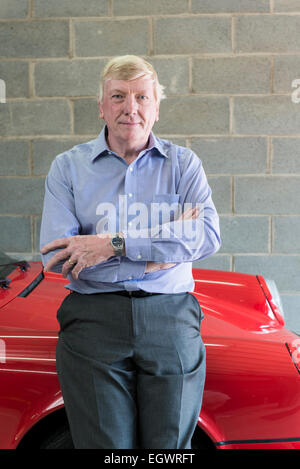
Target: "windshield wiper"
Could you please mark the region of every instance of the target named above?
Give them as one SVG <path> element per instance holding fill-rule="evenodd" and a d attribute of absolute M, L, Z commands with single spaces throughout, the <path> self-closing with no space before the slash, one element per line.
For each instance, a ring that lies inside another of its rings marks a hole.
<path fill-rule="evenodd" d="M 22 272 L 27 271 L 27 270 L 30 266 L 30 265 L 27 261 L 23 260 L 19 261 L 13 259 L 9 262 L 0 264 L 0 267 L 3 267 L 2 271 L 0 275 L 0 288 L 4 289 L 8 289 L 11 281 L 10 279 L 5 276 L 10 272 L 5 268 L 13 266 L 19 267 Z"/>
<path fill-rule="evenodd" d="M 20 270 L 25 271 L 29 268 L 29 263 L 27 261 L 21 260 L 23 261 L 18 261 L 6 263 L 4 264 L 0 264 L 0 267 L 13 266 L 15 265 L 16 266 L 20 267 Z"/>
<path fill-rule="evenodd" d="M 6 278 L 0 278 L 0 287 L 4 289 L 5 289 L 9 288 L 9 284 L 11 281 L 10 279 Z"/>

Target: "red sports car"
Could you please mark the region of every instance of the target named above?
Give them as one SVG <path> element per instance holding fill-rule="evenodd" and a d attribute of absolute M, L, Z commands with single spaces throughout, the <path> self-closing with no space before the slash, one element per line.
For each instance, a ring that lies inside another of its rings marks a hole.
<path fill-rule="evenodd" d="M 202 335 L 207 351 L 207 374 L 202 409 L 193 439 L 193 448 L 219 449 L 300 448 L 300 338 L 285 328 L 280 298 L 274 282 L 265 280 L 262 276 L 209 270 L 194 269 L 195 289 L 193 293 L 200 303 L 205 317 L 202 323 Z M 68 291 L 65 287 L 66 281 L 60 274 L 44 273 L 41 262 L 18 262 L 1 254 L 0 265 L 0 448 L 6 449 L 29 448 L 45 449 L 72 448 L 72 442 L 64 409 L 64 405 L 56 373 L 55 358 L 58 329 L 56 314 L 58 307 Z"/>

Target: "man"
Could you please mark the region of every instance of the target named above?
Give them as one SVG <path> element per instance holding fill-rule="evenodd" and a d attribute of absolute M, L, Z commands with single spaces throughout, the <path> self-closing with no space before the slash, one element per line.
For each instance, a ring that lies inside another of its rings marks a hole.
<path fill-rule="evenodd" d="M 41 230 L 41 248 L 45 270 L 61 269 L 63 276 L 68 278 L 70 291 L 58 311 L 60 330 L 57 352 L 57 369 L 75 448 L 189 448 L 200 410 L 205 377 L 205 349 L 200 335 L 201 309 L 193 294 L 192 261 L 213 255 L 220 247 L 219 221 L 200 159 L 191 151 L 155 137 L 151 130 L 158 118 L 163 89 L 152 66 L 136 55 L 113 58 L 103 69 L 98 103 L 101 119 L 105 120 L 105 127 L 97 138 L 57 156 L 52 165 L 46 181 L 44 206 Z"/>

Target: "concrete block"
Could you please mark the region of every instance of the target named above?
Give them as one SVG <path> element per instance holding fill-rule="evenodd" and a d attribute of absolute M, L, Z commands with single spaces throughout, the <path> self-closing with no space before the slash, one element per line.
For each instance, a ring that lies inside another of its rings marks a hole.
<path fill-rule="evenodd" d="M 44 180 L 46 179 L 40 177 L 34 178 L 26 177 L 28 178 L 15 178 L 12 177 L 8 178 L 1 178 L 0 183 L 0 214 L 32 215 L 36 214 L 41 215 L 44 195 Z"/>
<path fill-rule="evenodd" d="M 172 17 L 156 19 L 154 22 L 154 54 L 175 54 L 224 53 L 232 51 L 231 40 L 231 19 L 227 17 L 192 17 L 182 17 L 178 18 Z"/>
<path fill-rule="evenodd" d="M 300 78 L 299 70 L 300 66 L 300 57 L 293 55 L 285 55 L 281 56 L 274 56 L 274 74 L 273 85 L 274 93 L 289 93 L 291 94 L 300 86 L 292 87 L 292 82 L 296 79 Z M 298 92 L 296 97 L 299 97 Z"/>
<path fill-rule="evenodd" d="M 88 57 L 97 56 L 109 56 L 129 54 L 144 55 L 148 53 L 148 21 L 145 19 L 131 20 L 115 20 L 91 21 L 74 21 L 74 32 L 75 38 L 74 42 L 75 56 L 84 56 Z"/>
<path fill-rule="evenodd" d="M 300 5 L 299 0 L 273 0 L 273 11 L 276 12 L 299 12 L 300 10 Z"/>
<path fill-rule="evenodd" d="M 155 131 L 161 134 L 182 134 L 186 135 L 201 134 L 225 134 L 229 132 L 229 103 L 227 97 L 209 97 L 187 96 L 185 97 L 171 97 L 162 101 L 160 108 L 160 115 L 158 123 L 155 124 Z"/>
<path fill-rule="evenodd" d="M 25 140 L 15 140 L 7 141 L 3 140 L 5 141 L 0 141 L 0 176 L 25 176 L 30 174 L 29 167 L 29 142 Z"/>
<path fill-rule="evenodd" d="M 243 176 L 235 176 L 235 209 L 236 213 L 247 214 L 273 214 L 277 215 L 284 214 L 300 214 L 300 176 L 290 176 L 286 177 L 282 176 L 255 176 L 251 177 Z"/>
<path fill-rule="evenodd" d="M 212 198 L 217 210 L 218 214 L 227 213 L 232 213 L 232 198 L 231 194 L 232 190 L 231 183 L 231 178 L 227 176 L 217 176 L 219 177 L 208 176 L 207 179 L 212 191 Z"/>
<path fill-rule="evenodd" d="M 54 99 L 52 100 L 28 101 L 14 101 L 0 106 L 0 123 L 1 135 L 6 136 L 40 135 L 43 134 L 49 135 L 58 134 L 70 134 L 70 110 L 68 102 L 62 99 Z"/>
<path fill-rule="evenodd" d="M 27 15 L 29 11 L 29 0 L 1 0 L 0 11 L 0 18 L 2 19 L 25 18 L 26 18 Z"/>
<path fill-rule="evenodd" d="M 234 134 L 283 135 L 299 134 L 300 120 L 300 116 L 299 107 L 291 101 L 290 96 L 267 96 L 263 97 L 235 97 L 233 109 L 233 130 Z"/>
<path fill-rule="evenodd" d="M 29 80 L 28 63 L 20 61 L 16 62 L 6 62 L 2 61 L 0 64 L 0 78 L 5 81 L 6 87 L 6 98 L 27 97 L 29 96 Z"/>
<path fill-rule="evenodd" d="M 274 279 L 280 292 L 299 292 L 300 288 L 300 256 L 272 255 L 236 255 L 234 258 L 235 271 L 258 275 L 256 274 L 263 275 L 265 279 Z"/>
<path fill-rule="evenodd" d="M 165 139 L 170 141 L 176 145 L 183 146 L 183 147 L 187 147 L 187 143 L 185 138 L 179 138 L 173 137 L 171 138 L 165 137 L 162 135 L 155 134 L 159 137 L 163 139 L 165 138 Z"/>
<path fill-rule="evenodd" d="M 0 22 L 0 57 L 15 58 L 19 58 L 26 57 L 30 58 L 47 57 L 66 57 L 69 53 L 69 26 L 67 21 L 21 21 L 17 22 Z"/>
<path fill-rule="evenodd" d="M 286 295 L 282 294 L 281 297 L 284 312 L 285 316 L 285 327 L 295 333 L 300 335 L 300 295 L 298 294 L 293 295 L 293 294 Z"/>
<path fill-rule="evenodd" d="M 206 172 L 209 174 L 217 173 L 218 174 L 226 173 L 230 174 L 257 173 L 266 173 L 267 142 L 265 138 L 261 137 L 213 137 L 207 138 L 203 137 L 201 138 L 191 138 L 191 148 L 201 159 Z"/>
<path fill-rule="evenodd" d="M 300 138 L 273 138 L 272 141 L 273 150 L 273 154 L 272 169 L 273 173 L 286 173 L 293 174 L 300 173 Z"/>
<path fill-rule="evenodd" d="M 269 58 L 261 57 L 218 57 L 214 58 L 193 58 L 192 88 L 194 93 L 219 93 L 238 94 L 267 93 L 270 89 L 270 70 L 271 66 Z"/>
<path fill-rule="evenodd" d="M 261 15 L 250 15 L 240 16 L 236 18 L 235 35 L 235 43 L 236 45 L 235 52 L 273 52 L 277 53 L 300 52 L 300 36 L 298 33 L 300 26 L 300 16 L 276 15 Z"/>
<path fill-rule="evenodd" d="M 192 0 L 192 13 L 216 13 L 247 12 L 269 12 L 269 0 L 210 0 Z"/>
<path fill-rule="evenodd" d="M 96 99 L 83 98 L 74 100 L 74 128 L 75 134 L 81 135 L 82 134 L 93 134 L 98 135 L 101 130 L 105 124 L 103 120 L 99 118 L 99 111 Z"/>
<path fill-rule="evenodd" d="M 31 251 L 31 221 L 29 216 L 24 217 L 0 216 L 1 247 L 1 251 L 7 252 L 8 251 Z"/>
<path fill-rule="evenodd" d="M 179 94 L 189 94 L 189 69 L 188 58 L 155 58 L 150 57 L 146 60 L 153 65 L 158 75 L 159 81 L 165 88 L 164 92 L 166 96 L 174 95 Z"/>
<path fill-rule="evenodd" d="M 249 217 L 241 216 L 223 216 L 220 217 L 220 227 L 222 243 L 219 253 L 268 253 L 269 247 L 269 217 L 265 216 L 247 216 Z"/>
<path fill-rule="evenodd" d="M 35 252 L 40 253 L 40 239 L 41 221 L 42 216 L 38 216 L 34 217 L 34 248 Z"/>
<path fill-rule="evenodd" d="M 151 2 L 148 0 L 130 0 L 126 1 L 122 0 L 114 0 L 113 5 L 113 14 L 116 16 L 144 16 L 170 14 L 178 14 L 188 12 L 189 3 L 188 0 L 151 0 Z"/>
<path fill-rule="evenodd" d="M 98 60 L 94 59 L 88 60 L 80 60 L 69 60 L 42 62 L 37 63 L 35 67 L 35 91 L 37 96 L 47 96 L 51 97 L 60 96 L 97 96 L 101 71 L 107 60 Z"/>
<path fill-rule="evenodd" d="M 51 0 L 50 2 L 46 2 L 43 0 L 35 0 L 34 3 L 33 15 L 36 17 L 77 17 L 92 16 L 90 17 L 104 16 L 108 15 L 109 7 L 109 0 L 85 0 L 84 2 L 81 0 Z"/>
<path fill-rule="evenodd" d="M 278 253 L 289 253 L 300 254 L 300 216 L 275 216 L 273 222 L 273 252 Z"/>

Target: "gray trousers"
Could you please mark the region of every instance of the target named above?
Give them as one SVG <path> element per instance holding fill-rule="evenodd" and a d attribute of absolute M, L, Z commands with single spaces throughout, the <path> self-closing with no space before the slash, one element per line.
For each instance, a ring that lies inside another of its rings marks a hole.
<path fill-rule="evenodd" d="M 110 293 L 86 295 L 72 292 L 64 300 L 57 313 L 60 329 L 57 351 L 57 370 L 75 449 L 130 449 L 137 448 L 166 449 L 191 448 L 191 439 L 196 426 L 201 407 L 205 375 L 205 350 L 200 333 L 202 314 L 198 301 L 190 293 L 164 294 L 140 298 L 130 298 Z"/>

